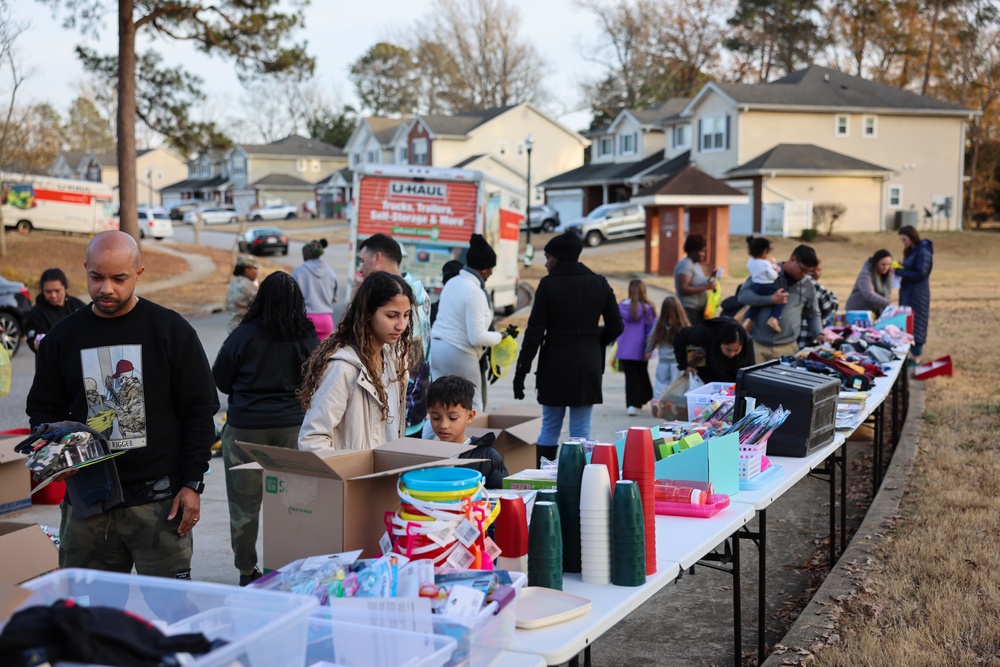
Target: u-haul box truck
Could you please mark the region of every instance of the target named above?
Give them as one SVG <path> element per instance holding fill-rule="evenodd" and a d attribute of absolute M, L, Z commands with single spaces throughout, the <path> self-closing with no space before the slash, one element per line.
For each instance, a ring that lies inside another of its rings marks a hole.
<path fill-rule="evenodd" d="M 442 267 L 450 259 L 464 260 L 472 233 L 481 233 L 497 253 L 498 263 L 486 285 L 497 310 L 512 312 L 517 302 L 518 260 L 518 244 L 520 224 L 524 217 L 523 201 L 509 186 L 478 171 L 397 165 L 358 167 L 354 177 L 355 206 L 352 218 L 349 256 L 352 284 L 357 281 L 357 248 L 361 241 L 376 233 L 384 233 L 393 237 L 403 249 L 402 270 L 416 276 L 431 294 L 439 293 L 442 286 Z"/>
<path fill-rule="evenodd" d="M 7 227 L 14 227 L 23 232 L 29 232 L 34 229 L 91 234 L 118 228 L 119 222 L 114 215 L 113 192 L 111 187 L 103 183 L 63 179 L 45 176 L 0 173 L 7 195 L 2 204 L 3 225 Z"/>

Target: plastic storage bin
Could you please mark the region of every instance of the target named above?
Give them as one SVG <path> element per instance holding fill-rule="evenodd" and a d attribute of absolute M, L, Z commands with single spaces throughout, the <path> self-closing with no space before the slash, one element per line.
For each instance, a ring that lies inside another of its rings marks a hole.
<path fill-rule="evenodd" d="M 415 615 L 396 614 L 387 612 L 360 612 L 355 607 L 338 607 L 335 600 L 331 600 L 331 607 L 321 607 L 316 613 L 316 617 L 342 622 L 360 623 L 398 630 L 424 632 L 429 629 L 436 635 L 451 638 L 456 644 L 453 654 L 445 664 L 449 667 L 485 667 L 491 664 L 510 643 L 514 635 L 516 615 L 516 599 L 497 613 L 497 603 L 488 604 L 476 617 L 464 618 L 448 617 L 437 614 Z M 510 575 L 515 589 L 520 592 L 527 580 L 526 574 L 511 571 Z"/>
<path fill-rule="evenodd" d="M 21 606 L 49 605 L 60 599 L 68 598 L 87 606 L 108 606 L 128 611 L 154 623 L 167 633 L 202 632 L 210 639 L 225 639 L 227 644 L 195 660 L 188 667 L 267 667 L 304 664 L 309 617 L 319 604 L 313 597 L 240 588 L 222 585 L 80 569 L 65 569 L 22 584 L 34 594 Z"/>
<path fill-rule="evenodd" d="M 409 667 L 442 667 L 450 662 L 456 646 L 455 640 L 441 635 L 400 631 L 379 627 L 334 621 L 320 616 L 315 616 L 309 620 L 308 641 L 304 667 L 335 665 L 339 667 L 395 667 L 402 665 Z"/>
<path fill-rule="evenodd" d="M 734 383 L 718 382 L 712 382 L 685 393 L 688 410 L 688 419 L 694 421 L 702 411 L 717 401 L 721 402 L 734 400 L 733 394 L 735 387 Z"/>

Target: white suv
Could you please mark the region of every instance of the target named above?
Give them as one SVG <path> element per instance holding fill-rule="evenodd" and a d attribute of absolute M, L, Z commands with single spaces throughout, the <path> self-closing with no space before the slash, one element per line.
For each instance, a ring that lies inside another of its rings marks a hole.
<path fill-rule="evenodd" d="M 612 239 L 631 237 L 645 237 L 645 211 L 642 205 L 624 202 L 602 205 L 595 209 L 584 218 L 572 222 L 566 225 L 566 229 L 577 233 L 587 245 L 593 247 Z"/>
<path fill-rule="evenodd" d="M 140 237 L 143 238 L 151 237 L 157 240 L 173 236 L 173 226 L 169 214 L 166 210 L 159 208 L 139 208 L 138 211 Z"/>

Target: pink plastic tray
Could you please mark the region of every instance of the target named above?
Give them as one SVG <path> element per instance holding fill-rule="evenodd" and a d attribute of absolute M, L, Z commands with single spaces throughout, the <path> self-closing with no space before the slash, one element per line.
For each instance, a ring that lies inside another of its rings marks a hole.
<path fill-rule="evenodd" d="M 708 497 L 709 503 L 703 505 L 660 501 L 655 502 L 655 514 L 701 518 L 711 518 L 719 512 L 729 506 L 730 500 L 729 496 L 725 494 L 713 494 Z"/>

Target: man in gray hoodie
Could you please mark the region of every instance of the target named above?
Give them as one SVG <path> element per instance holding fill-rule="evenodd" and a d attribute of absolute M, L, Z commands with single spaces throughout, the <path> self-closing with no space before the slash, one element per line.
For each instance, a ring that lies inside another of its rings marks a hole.
<path fill-rule="evenodd" d="M 334 332 L 333 312 L 338 288 L 337 274 L 320 258 L 328 244 L 325 238 L 308 242 L 302 247 L 303 263 L 293 270 L 292 275 L 304 295 L 307 317 L 313 322 L 321 342 Z"/>
<path fill-rule="evenodd" d="M 781 264 L 777 282 L 781 289 L 770 295 L 759 295 L 750 290 L 750 280 L 744 283 L 739 292 L 738 299 L 741 304 L 759 309 L 751 331 L 757 363 L 795 354 L 799 351 L 798 341 L 803 323 L 807 323 L 810 338 L 815 339 L 820 335 L 822 328 L 814 283 L 806 278 L 816 269 L 818 259 L 814 249 L 806 245 L 799 245 L 793 250 L 789 259 Z M 781 330 L 777 333 L 766 324 L 770 314 L 770 306 L 784 303 L 785 307 L 779 320 Z"/>

